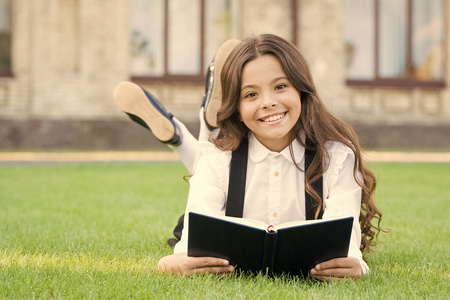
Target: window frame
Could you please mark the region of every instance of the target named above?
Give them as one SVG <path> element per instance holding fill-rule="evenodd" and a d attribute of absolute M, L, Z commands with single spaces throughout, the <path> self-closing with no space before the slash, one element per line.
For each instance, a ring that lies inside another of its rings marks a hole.
<path fill-rule="evenodd" d="M 137 82 L 145 83 L 160 82 L 168 82 L 191 83 L 203 83 L 205 79 L 205 75 L 203 73 L 205 69 L 204 62 L 204 56 L 205 36 L 204 32 L 205 18 L 205 0 L 200 0 L 200 14 L 201 18 L 200 23 L 200 39 L 201 43 L 200 48 L 200 70 L 198 74 L 188 75 L 184 75 L 168 74 L 168 63 L 169 59 L 168 54 L 168 42 L 169 38 L 168 34 L 169 14 L 169 0 L 164 0 L 164 62 L 163 66 L 164 71 L 163 75 L 159 76 L 152 75 L 146 76 L 138 76 L 132 75 L 131 77 L 132 81 Z"/>
<path fill-rule="evenodd" d="M 413 0 L 407 0 L 408 9 L 407 18 L 407 42 L 406 65 L 406 69 L 408 73 L 408 78 L 388 78 L 380 77 L 379 72 L 380 55 L 379 53 L 380 17 L 380 0 L 373 0 L 374 4 L 375 24 L 374 45 L 375 49 L 374 53 L 375 75 L 374 79 L 346 79 L 347 86 L 354 87 L 375 87 L 398 88 L 410 89 L 419 88 L 425 88 L 440 89 L 446 87 L 446 75 L 445 71 L 441 80 L 427 80 L 427 81 L 415 79 L 411 77 L 412 62 L 413 46 L 412 42 L 413 14 Z M 443 30 L 444 34 L 443 41 L 441 46 L 443 55 L 442 66 L 443 70 L 446 70 L 445 63 L 448 59 L 446 50 L 448 38 L 447 35 L 447 21 L 445 17 L 447 2 L 443 0 L 443 6 L 442 8 L 444 13 L 443 20 Z"/>
<path fill-rule="evenodd" d="M 206 76 L 206 66 L 204 61 L 205 51 L 205 4 L 207 0 L 200 0 L 201 11 L 200 12 L 201 17 L 200 24 L 200 70 L 198 74 L 190 75 L 184 75 L 168 74 L 168 42 L 169 38 L 168 34 L 169 14 L 169 0 L 164 0 L 164 74 L 156 76 L 155 75 L 141 76 L 131 75 L 131 81 L 144 84 L 161 83 L 197 84 L 204 84 Z M 290 16 L 292 23 L 292 33 L 291 42 L 297 45 L 298 9 L 298 0 L 290 0 L 291 12 Z"/>
<path fill-rule="evenodd" d="M 6 70 L 2 71 L 0 69 L 0 78 L 4 78 L 13 77 L 12 66 L 12 54 L 13 28 L 13 21 L 12 23 L 13 15 L 13 8 L 14 2 L 10 0 L 9 11 L 9 65 L 8 65 Z"/>

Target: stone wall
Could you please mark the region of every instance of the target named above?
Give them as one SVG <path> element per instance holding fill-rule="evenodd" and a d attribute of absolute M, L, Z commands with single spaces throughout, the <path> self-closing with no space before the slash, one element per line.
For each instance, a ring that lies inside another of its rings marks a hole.
<path fill-rule="evenodd" d="M 130 79 L 129 62 L 128 0 L 43 0 L 39 1 L 13 0 L 13 47 L 12 51 L 13 77 L 0 79 L 0 149 L 50 148 L 80 147 L 85 148 L 111 147 L 116 148 L 148 147 L 147 132 L 141 131 L 141 135 L 132 133 L 134 126 L 117 107 L 112 98 L 114 87 L 121 81 Z M 295 32 L 298 47 L 309 63 L 320 95 L 331 112 L 360 129 L 361 134 L 369 136 L 373 147 L 395 144 L 405 132 L 419 136 L 428 130 L 437 140 L 440 134 L 447 134 L 450 126 L 450 39 L 447 39 L 446 89 L 409 89 L 351 88 L 346 85 L 343 30 L 343 0 L 297 1 L 298 28 L 294 28 L 290 18 L 293 7 L 290 0 L 247 0 L 237 2 L 238 29 L 240 39 L 246 36 L 266 32 L 278 34 L 290 40 Z M 204 91 L 203 84 L 163 83 L 154 82 L 141 84 L 152 93 L 175 115 L 195 131 L 198 126 L 198 111 Z M 417 144 L 443 148 L 450 146 L 442 142 L 446 138 L 440 137 L 441 141 L 420 142 L 420 138 L 416 138 Z M 106 132 L 121 132 L 122 139 Z M 390 131 L 399 133 L 395 135 L 385 134 Z M 72 137 L 73 142 L 67 143 L 67 137 Z M 446 22 L 448 32 L 450 32 L 450 22 Z M 67 130 L 67 134 L 60 133 L 62 128 Z M 445 10 L 449 17 L 450 6 Z"/>
<path fill-rule="evenodd" d="M 13 4 L 13 58 L 13 78 L 0 78 L 0 116 L 4 118 L 17 119 L 40 118 L 53 119 L 78 118 L 82 119 L 107 118 L 118 114 L 111 98 L 113 88 L 120 80 L 127 77 L 128 59 L 127 1 L 121 0 L 102 1 L 82 0 L 49 0 L 37 1 L 15 0 Z"/>
<path fill-rule="evenodd" d="M 292 0 L 279 0 L 275 1 L 269 0 L 247 0 L 245 1 L 240 1 L 240 8 L 239 12 L 241 33 L 241 38 L 252 35 L 256 35 L 264 33 L 271 33 L 276 34 L 288 40 L 292 40 L 293 25 L 290 18 L 292 9 L 291 4 Z"/>
<path fill-rule="evenodd" d="M 300 51 L 308 62 L 319 94 L 326 105 L 331 112 L 341 118 L 346 118 L 346 114 L 349 110 L 349 102 L 345 95 L 345 59 L 343 31 L 343 0 L 324 0 L 320 1 L 300 1 L 298 8 L 299 21 L 298 40 L 298 46 Z"/>

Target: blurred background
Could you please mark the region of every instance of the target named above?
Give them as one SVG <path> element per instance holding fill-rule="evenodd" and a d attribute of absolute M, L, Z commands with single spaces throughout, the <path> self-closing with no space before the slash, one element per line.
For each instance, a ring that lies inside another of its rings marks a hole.
<path fill-rule="evenodd" d="M 230 38 L 242 39 L 248 36 L 263 33 L 275 33 L 294 43 L 309 62 L 320 95 L 331 112 L 354 127 L 367 149 L 450 150 L 450 4 L 445 0 L 162 0 L 0 0 L 0 151 L 49 150 L 140 150 L 167 149 L 143 128 L 133 123 L 117 107 L 112 96 L 115 86 L 122 81 L 134 81 L 149 90 L 179 119 L 187 124 L 195 135 L 198 130 L 198 114 L 204 90 L 206 68 L 223 42 Z"/>

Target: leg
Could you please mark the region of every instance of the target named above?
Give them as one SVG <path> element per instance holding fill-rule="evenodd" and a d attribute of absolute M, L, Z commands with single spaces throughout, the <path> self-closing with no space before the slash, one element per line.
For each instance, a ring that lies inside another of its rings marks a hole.
<path fill-rule="evenodd" d="M 134 121 L 152 131 L 157 139 L 164 143 L 175 145 L 180 145 L 182 141 L 182 134 L 178 125 L 173 120 L 173 115 L 167 112 L 160 102 L 152 95 L 134 83 L 128 82 L 121 82 L 116 88 L 114 92 L 114 97 L 119 107 Z"/>
<path fill-rule="evenodd" d="M 209 130 L 212 131 L 217 127 L 217 115 L 222 103 L 222 92 L 220 78 L 224 64 L 228 56 L 232 51 L 241 41 L 234 39 L 229 39 L 219 49 L 207 70 L 205 93 L 202 105 L 204 108 L 204 117 L 205 123 Z"/>
<path fill-rule="evenodd" d="M 169 148 L 176 152 L 182 162 L 190 174 L 194 174 L 196 162 L 197 153 L 199 152 L 198 145 L 198 141 L 191 133 L 184 124 L 174 117 L 173 119 L 180 128 L 183 135 L 183 139 L 181 145 L 168 145 Z"/>
<path fill-rule="evenodd" d="M 114 92 L 114 97 L 118 105 L 132 120 L 150 130 L 158 140 L 166 144 L 178 154 L 181 160 L 190 173 L 193 174 L 195 170 L 196 164 L 201 154 L 198 148 L 197 140 L 181 122 L 172 116 L 154 96 L 142 88 L 135 84 L 130 82 L 122 82 L 116 88 Z M 200 112 L 200 128 L 199 141 L 207 141 L 212 133 L 216 132 L 217 124 L 217 113 L 221 105 L 221 88 L 220 75 L 225 61 L 231 51 L 241 42 L 233 39 L 227 41 L 221 46 L 212 62 L 209 66 L 207 71 L 205 91 Z"/>
<path fill-rule="evenodd" d="M 205 87 L 205 92 L 203 99 L 199 117 L 200 122 L 199 141 L 207 141 L 212 137 L 214 138 L 218 131 L 217 126 L 217 115 L 222 103 L 222 93 L 220 77 L 225 61 L 234 48 L 241 42 L 235 39 L 229 39 L 219 49 L 215 57 L 208 67 L 207 71 Z M 195 169 L 197 162 L 201 155 L 201 151 L 196 151 L 193 167 Z"/>
<path fill-rule="evenodd" d="M 166 111 L 159 101 L 149 93 L 140 87 L 130 82 L 122 82 L 116 88 L 114 92 L 114 98 L 121 109 L 134 121 L 150 130 L 161 142 L 165 143 L 176 152 L 187 169 L 192 174 L 194 174 L 196 165 L 201 154 L 198 147 L 198 142 L 183 124 Z M 207 141 L 211 135 L 217 133 L 217 113 L 221 105 L 221 87 L 220 76 L 225 60 L 231 52 L 241 41 L 235 40 L 228 40 L 221 47 L 207 70 L 205 93 L 200 111 L 200 128 L 199 141 Z M 175 238 L 168 239 L 168 245 L 174 246 L 181 237 L 181 233 L 183 228 L 183 215 L 178 222 L 178 224 L 174 231 Z"/>
<path fill-rule="evenodd" d="M 197 150 L 197 141 L 195 138 L 184 125 L 170 114 L 154 96 L 136 84 L 129 82 L 122 82 L 115 88 L 114 97 L 118 105 L 132 120 L 151 131 L 157 139 L 166 144 L 177 153 L 185 166 L 192 175 L 194 168 L 195 157 Z"/>

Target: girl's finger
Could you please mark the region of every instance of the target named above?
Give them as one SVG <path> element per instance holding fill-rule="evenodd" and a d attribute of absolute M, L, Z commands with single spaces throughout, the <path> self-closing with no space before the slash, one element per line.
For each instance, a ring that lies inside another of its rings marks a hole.
<path fill-rule="evenodd" d="M 194 268 L 211 267 L 226 267 L 230 265 L 228 261 L 223 259 L 211 257 L 189 257 L 190 263 L 191 264 L 192 264 Z"/>
<path fill-rule="evenodd" d="M 335 269 L 330 269 L 322 270 L 312 269 L 311 272 L 311 276 L 324 276 L 343 277 L 350 276 L 354 275 L 354 270 L 349 268 L 333 268 Z"/>
<path fill-rule="evenodd" d="M 192 270 L 191 275 L 193 274 L 197 274 L 216 273 L 222 273 L 228 275 L 232 274 L 234 270 L 234 267 L 230 265 L 229 266 L 221 267 L 213 267 L 197 268 Z"/>
<path fill-rule="evenodd" d="M 359 264 L 358 260 L 354 258 L 350 258 L 346 257 L 348 258 L 339 258 L 326 261 L 316 265 L 315 269 L 318 270 L 322 270 L 340 268 L 352 268 L 355 264 Z"/>

